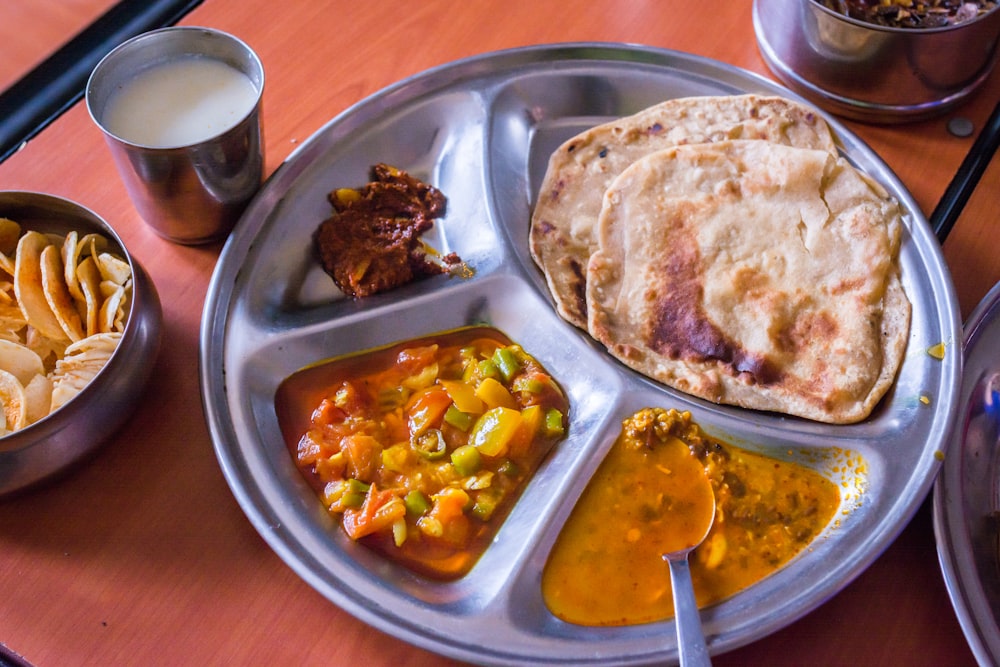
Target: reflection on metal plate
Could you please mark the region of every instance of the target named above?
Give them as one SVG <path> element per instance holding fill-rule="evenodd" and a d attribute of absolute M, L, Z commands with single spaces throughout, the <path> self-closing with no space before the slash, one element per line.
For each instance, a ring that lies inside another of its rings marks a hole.
<path fill-rule="evenodd" d="M 588 127 L 673 97 L 745 93 L 793 94 L 756 75 L 711 60 L 661 49 L 605 44 L 537 46 L 484 55 L 436 68 L 387 88 L 333 118 L 278 169 L 249 208 L 224 249 L 208 292 L 202 325 L 201 380 L 207 418 L 220 464 L 231 488 L 251 522 L 286 563 L 328 599 L 381 630 L 428 649 L 460 659 L 489 664 L 638 664 L 677 659 L 672 621 L 620 628 L 580 628 L 549 615 L 540 594 L 540 570 L 561 525 L 626 415 L 647 404 L 690 410 L 709 433 L 775 456 L 794 455 L 833 476 L 841 473 L 834 461 L 845 453 L 865 459 L 865 478 L 846 491 L 842 515 L 805 552 L 775 575 L 702 613 L 710 650 L 717 653 L 752 641 L 785 626 L 822 603 L 861 573 L 897 535 L 930 490 L 950 429 L 961 374 L 960 325 L 954 292 L 938 245 L 913 199 L 886 165 L 856 137 L 831 119 L 845 155 L 896 195 L 907 212 L 901 258 L 904 287 L 914 307 L 909 348 L 896 385 L 871 418 L 860 424 L 836 427 L 709 404 L 669 390 L 624 369 L 587 336 L 559 318 L 527 249 L 530 213 L 550 152 L 563 140 Z M 567 389 L 572 404 L 569 433 L 531 481 L 484 556 L 467 576 L 450 584 L 425 581 L 351 542 L 330 521 L 297 471 L 281 437 L 273 408 L 274 389 L 287 375 L 317 360 L 477 322 L 495 325 L 539 359 Z M 375 162 L 388 162 L 440 188 L 449 199 L 448 212 L 427 241 L 443 253 L 455 251 L 476 270 L 471 280 L 436 278 L 362 301 L 343 300 L 312 258 L 311 235 L 329 212 L 325 194 L 335 187 L 361 185 Z M 940 342 L 947 348 L 942 361 L 926 352 Z"/>
<path fill-rule="evenodd" d="M 972 650 L 980 664 L 997 664 L 1000 660 L 1000 629 L 995 615 L 1000 612 L 1000 539 L 1000 488 L 1000 367 L 1000 283 L 986 295 L 969 318 L 965 328 L 965 366 L 954 438 L 934 490 L 934 518 L 939 557 L 948 591 L 960 623 Z"/>

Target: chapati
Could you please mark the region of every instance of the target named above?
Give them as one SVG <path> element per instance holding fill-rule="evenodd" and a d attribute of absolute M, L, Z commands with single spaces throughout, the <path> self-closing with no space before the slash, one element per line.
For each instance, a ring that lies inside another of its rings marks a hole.
<path fill-rule="evenodd" d="M 586 284 L 589 332 L 627 366 L 683 392 L 719 403 L 790 414 L 829 423 L 850 423 L 865 419 L 892 384 L 904 353 L 909 332 L 910 305 L 903 291 L 898 260 L 903 218 L 898 203 L 878 184 L 832 152 L 759 141 L 726 141 L 668 148 L 643 157 L 626 168 L 607 188 L 596 228 L 596 248 L 589 262 Z"/>
<path fill-rule="evenodd" d="M 732 96 L 707 96 L 672 99 L 629 116 L 596 126 L 566 141 L 551 156 L 532 217 L 529 245 L 532 256 L 543 272 L 559 313 L 566 320 L 583 329 L 587 329 L 586 294 L 586 267 L 596 243 L 595 230 L 604 192 L 615 177 L 636 160 L 654 151 L 677 145 L 733 140 L 762 140 L 835 152 L 835 140 L 825 121 L 812 108 L 781 97 L 747 94 Z"/>

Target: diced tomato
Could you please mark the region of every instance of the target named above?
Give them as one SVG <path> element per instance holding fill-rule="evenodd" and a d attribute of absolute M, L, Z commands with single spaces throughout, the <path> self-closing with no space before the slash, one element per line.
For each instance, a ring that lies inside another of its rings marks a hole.
<path fill-rule="evenodd" d="M 333 397 L 334 403 L 345 412 L 345 416 L 357 416 L 367 414 L 371 411 L 373 402 L 371 398 L 363 389 L 358 387 L 352 382 L 344 381 L 335 393 Z"/>
<path fill-rule="evenodd" d="M 529 370 L 520 377 L 518 385 L 532 387 L 532 391 L 521 392 L 522 405 L 533 405 L 560 406 L 565 403 L 565 399 L 560 388 L 548 374 L 535 370 Z"/>
<path fill-rule="evenodd" d="M 413 373 L 434 362 L 436 358 L 439 346 L 435 344 L 427 346 L 408 348 L 401 351 L 397 357 L 396 364 L 399 368 L 407 373 Z"/>
<path fill-rule="evenodd" d="M 362 480 L 372 479 L 381 457 L 381 447 L 377 439 L 371 436 L 363 434 L 355 434 L 345 437 L 341 442 L 342 450 L 345 454 L 347 459 L 347 468 L 349 476 Z"/>
<path fill-rule="evenodd" d="M 343 514 L 343 526 L 349 537 L 355 540 L 365 536 L 391 527 L 394 521 L 405 516 L 405 505 L 400 498 L 391 491 L 380 491 L 372 484 L 361 507 L 357 509 L 346 509 Z"/>
<path fill-rule="evenodd" d="M 439 387 L 435 387 L 429 390 L 416 395 L 407 408 L 409 428 L 411 436 L 419 436 L 431 428 L 440 428 L 446 410 L 452 403 L 452 399 L 446 391 Z"/>
<path fill-rule="evenodd" d="M 436 538 L 456 546 L 463 546 L 468 539 L 471 527 L 468 517 L 464 514 L 464 508 L 469 502 L 469 495 L 464 490 L 448 487 L 432 497 L 433 503 L 431 510 L 417 521 L 418 526 L 424 534 L 429 537 Z"/>
<path fill-rule="evenodd" d="M 300 439 L 297 446 L 296 457 L 299 464 L 305 466 L 313 465 L 323 454 L 322 442 L 315 437 L 316 433 L 313 431 L 307 431 Z"/>
<path fill-rule="evenodd" d="M 341 422 L 346 418 L 347 414 L 344 410 L 336 405 L 333 401 L 328 398 L 324 398 L 313 412 L 310 418 L 314 426 L 321 427 Z"/>

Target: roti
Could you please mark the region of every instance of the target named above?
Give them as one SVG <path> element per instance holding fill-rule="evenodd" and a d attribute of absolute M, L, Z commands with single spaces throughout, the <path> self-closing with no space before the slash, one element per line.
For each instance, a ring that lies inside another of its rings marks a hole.
<path fill-rule="evenodd" d="M 851 423 L 865 419 L 892 384 L 902 360 L 909 331 L 910 305 L 902 289 L 898 260 L 903 218 L 897 202 L 879 185 L 831 152 L 758 141 L 728 141 L 663 149 L 635 162 L 616 178 L 606 192 L 597 229 L 597 247 L 588 265 L 586 294 L 591 335 L 628 366 L 671 387 L 714 402 L 795 415 L 828 423 Z"/>
<path fill-rule="evenodd" d="M 532 217 L 529 244 L 531 255 L 544 274 L 559 314 L 566 320 L 583 329 L 587 329 L 586 268 L 596 244 L 595 230 L 604 192 L 614 179 L 634 161 L 652 152 L 677 145 L 730 140 L 762 140 L 835 152 L 835 140 L 825 121 L 810 108 L 780 97 L 750 95 L 693 97 L 669 100 L 633 115 L 594 127 L 566 141 L 551 156 Z"/>

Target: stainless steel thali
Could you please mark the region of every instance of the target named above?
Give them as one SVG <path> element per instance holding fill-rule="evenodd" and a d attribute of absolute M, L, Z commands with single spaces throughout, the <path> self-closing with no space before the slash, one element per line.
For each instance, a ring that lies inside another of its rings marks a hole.
<path fill-rule="evenodd" d="M 843 484 L 843 511 L 807 551 L 775 575 L 702 613 L 711 652 L 722 652 L 771 633 L 818 606 L 861 573 L 896 536 L 928 493 L 948 439 L 962 373 L 960 324 L 953 288 L 935 239 L 914 201 L 888 167 L 860 140 L 831 119 L 845 155 L 893 193 L 908 211 L 901 257 L 904 287 L 915 308 L 908 351 L 895 387 L 869 421 L 837 427 L 712 405 L 669 390 L 625 370 L 584 334 L 555 315 L 545 284 L 526 250 L 530 210 L 551 151 L 566 138 L 587 127 L 672 97 L 757 92 L 795 95 L 756 75 L 707 59 L 659 49 L 607 44 L 571 44 L 533 47 L 488 54 L 439 67 L 403 81 L 363 101 L 331 120 L 280 166 L 251 205 L 224 248 L 207 296 L 201 335 L 201 383 L 207 419 L 223 473 L 250 521 L 285 562 L 326 598 L 379 629 L 441 654 L 483 664 L 641 664 L 677 660 L 672 621 L 621 628 L 589 628 L 562 623 L 547 612 L 539 588 L 541 566 L 561 524 L 628 413 L 647 404 L 688 409 L 709 432 L 778 457 L 793 456 Z M 349 540 L 331 522 L 295 468 L 279 430 L 273 402 L 277 384 L 300 367 L 330 357 L 482 321 L 499 328 L 537 357 L 566 388 L 572 405 L 569 433 L 532 479 L 486 553 L 468 575 L 452 583 L 429 582 L 396 567 Z M 343 299 L 313 259 L 311 239 L 316 226 L 330 214 L 325 194 L 336 187 L 362 185 L 375 162 L 387 162 L 439 187 L 449 199 L 448 212 L 427 241 L 443 252 L 456 252 L 476 270 L 472 279 L 438 278 L 360 301 Z M 926 352 L 940 342 L 947 348 L 943 360 Z"/>

